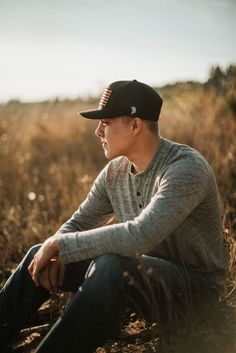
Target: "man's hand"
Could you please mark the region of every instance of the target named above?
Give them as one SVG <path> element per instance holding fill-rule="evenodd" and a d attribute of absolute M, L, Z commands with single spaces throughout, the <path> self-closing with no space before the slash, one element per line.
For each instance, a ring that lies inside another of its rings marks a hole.
<path fill-rule="evenodd" d="M 64 265 L 60 260 L 58 257 L 56 258 L 51 260 L 44 269 L 40 271 L 38 277 L 40 285 L 46 289 L 50 292 L 56 292 L 62 285 L 64 278 L 64 274 L 65 268 L 64 270 Z"/>
<path fill-rule="evenodd" d="M 52 260 L 54 260 L 58 258 L 59 250 L 59 240 L 58 238 L 54 236 L 49 238 L 45 241 L 40 249 L 36 254 L 28 268 L 29 271 L 33 280 L 37 286 L 41 285 L 40 278 L 42 272 L 43 274 L 43 271 L 55 273 L 55 264 L 51 264 Z M 44 277 L 45 279 L 46 275 L 44 272 L 43 279 Z M 48 270 L 45 269 L 48 267 Z M 51 275 L 47 277 L 51 277 Z"/>

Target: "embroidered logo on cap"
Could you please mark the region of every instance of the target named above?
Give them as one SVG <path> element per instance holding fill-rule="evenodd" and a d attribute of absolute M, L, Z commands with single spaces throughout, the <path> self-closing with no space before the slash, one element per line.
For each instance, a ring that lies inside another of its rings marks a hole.
<path fill-rule="evenodd" d="M 137 111 L 136 107 L 135 106 L 131 106 L 131 115 L 135 114 Z"/>
<path fill-rule="evenodd" d="M 98 108 L 101 109 L 103 109 L 107 104 L 112 92 L 112 90 L 108 88 L 107 87 L 104 91 L 100 101 L 99 104 Z"/>

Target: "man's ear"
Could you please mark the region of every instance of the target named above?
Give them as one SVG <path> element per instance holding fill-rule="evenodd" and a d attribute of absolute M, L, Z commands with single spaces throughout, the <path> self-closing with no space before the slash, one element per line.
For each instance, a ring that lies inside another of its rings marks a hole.
<path fill-rule="evenodd" d="M 139 132 L 141 129 L 143 123 L 141 119 L 139 117 L 135 117 L 132 121 L 131 123 L 132 129 L 135 133 L 135 134 Z"/>

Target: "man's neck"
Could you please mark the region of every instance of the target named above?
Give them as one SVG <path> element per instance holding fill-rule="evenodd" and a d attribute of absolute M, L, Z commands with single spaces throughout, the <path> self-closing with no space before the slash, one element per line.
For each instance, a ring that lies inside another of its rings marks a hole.
<path fill-rule="evenodd" d="M 139 145 L 136 149 L 136 153 L 132 153 L 134 154 L 128 158 L 132 164 L 132 170 L 133 174 L 137 174 L 143 171 L 147 168 L 153 157 L 159 147 L 160 143 L 160 136 L 157 136 L 153 135 L 153 138 L 148 139 L 148 141 L 144 141 L 144 143 L 140 143 Z"/>

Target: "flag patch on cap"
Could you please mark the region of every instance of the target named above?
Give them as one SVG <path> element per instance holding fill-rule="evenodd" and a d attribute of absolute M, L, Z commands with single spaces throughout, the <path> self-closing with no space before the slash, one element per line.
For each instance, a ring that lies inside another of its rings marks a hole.
<path fill-rule="evenodd" d="M 108 88 L 107 87 L 104 91 L 100 101 L 99 104 L 98 108 L 101 109 L 103 109 L 107 104 L 112 92 L 112 90 Z"/>

